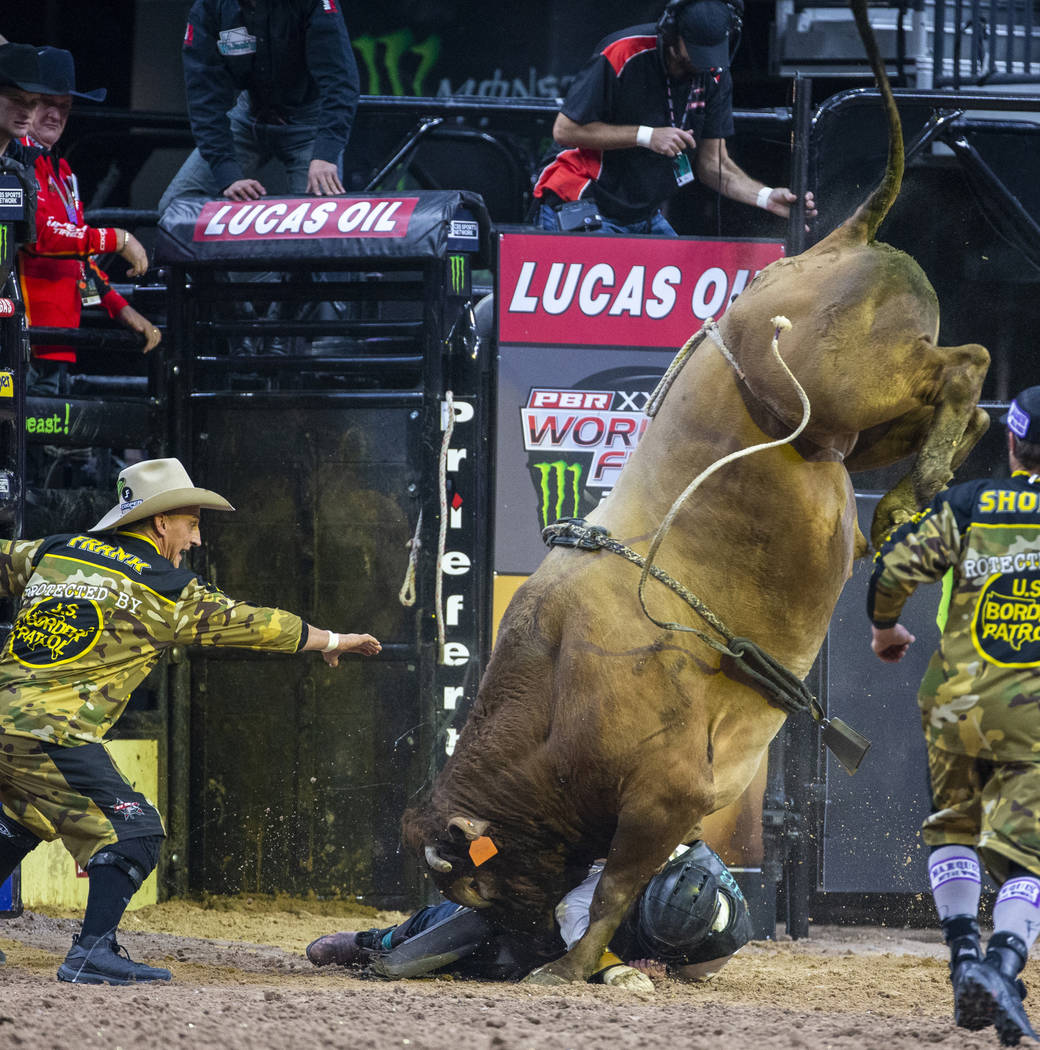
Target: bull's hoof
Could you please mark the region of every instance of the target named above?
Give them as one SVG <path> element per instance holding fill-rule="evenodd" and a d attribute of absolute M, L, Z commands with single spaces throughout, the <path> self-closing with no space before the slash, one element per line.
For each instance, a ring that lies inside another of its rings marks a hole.
<path fill-rule="evenodd" d="M 523 983 L 545 986 L 555 986 L 573 983 L 573 978 L 561 973 L 553 968 L 553 964 L 548 964 L 534 970 L 523 979 Z"/>

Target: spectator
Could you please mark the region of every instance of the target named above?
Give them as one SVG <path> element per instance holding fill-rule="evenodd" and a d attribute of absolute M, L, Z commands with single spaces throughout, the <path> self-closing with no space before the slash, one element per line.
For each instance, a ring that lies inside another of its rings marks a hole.
<path fill-rule="evenodd" d="M 285 168 L 290 194 L 330 195 L 344 193 L 339 166 L 350 133 L 360 92 L 358 72 L 347 31 L 336 0 L 284 0 L 278 4 L 241 0 L 195 0 L 190 10 L 183 45 L 185 85 L 192 131 L 197 146 L 164 193 L 158 208 L 163 213 L 174 198 L 186 195 L 224 196 L 239 201 L 258 199 L 268 192 L 257 176 L 267 160 L 276 159 Z"/>
<path fill-rule="evenodd" d="M 28 133 L 42 91 L 46 89 L 42 81 L 36 49 L 30 45 L 3 42 L 0 46 L 0 155 L 4 160 L 26 165 L 31 164 L 37 153 L 18 141 Z"/>
<path fill-rule="evenodd" d="M 725 138 L 733 133 L 731 59 L 739 41 L 744 0 L 671 0 L 658 22 L 627 28 L 605 38 L 574 80 L 553 126 L 553 138 L 563 149 L 541 173 L 533 193 L 540 205 L 536 224 L 547 230 L 600 231 L 604 233 L 676 235 L 659 208 L 673 193 L 697 179 L 727 197 L 787 217 L 796 197 L 790 189 L 767 187 L 744 172 L 728 155 Z M 806 217 L 816 215 L 812 193 L 805 197 Z"/>
<path fill-rule="evenodd" d="M 19 272 L 29 326 L 79 328 L 83 306 L 103 305 L 110 317 L 144 337 L 143 351 L 147 353 L 161 342 L 161 330 L 135 310 L 110 285 L 106 275 L 92 258 L 94 253 L 116 251 L 130 263 L 129 276 L 141 276 L 148 268 L 147 256 L 139 241 L 127 229 L 87 227 L 76 179 L 67 162 L 54 151 L 65 128 L 74 97 L 102 102 L 106 90 L 77 91 L 73 56 L 66 50 L 45 46 L 38 51 L 40 73 L 47 90 L 42 93 L 23 144 L 46 150 L 34 160 L 37 186 L 36 239 L 22 247 L 19 256 Z M 66 365 L 77 362 L 73 347 L 35 347 L 35 361 L 30 389 L 39 393 L 59 393 L 60 377 Z"/>

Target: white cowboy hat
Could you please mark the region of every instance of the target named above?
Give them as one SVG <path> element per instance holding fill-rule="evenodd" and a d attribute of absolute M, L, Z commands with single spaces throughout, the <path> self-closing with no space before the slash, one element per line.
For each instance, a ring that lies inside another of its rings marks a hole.
<path fill-rule="evenodd" d="M 223 497 L 213 491 L 195 487 L 182 464 L 175 458 L 140 461 L 127 467 L 119 473 L 116 486 L 119 502 L 88 532 L 105 531 L 115 526 L 139 521 L 152 515 L 192 505 L 215 510 L 231 511 L 235 508 Z"/>

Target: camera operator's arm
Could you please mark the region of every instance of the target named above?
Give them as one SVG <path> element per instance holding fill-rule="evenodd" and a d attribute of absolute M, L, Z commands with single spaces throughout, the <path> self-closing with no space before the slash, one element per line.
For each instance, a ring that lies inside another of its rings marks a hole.
<path fill-rule="evenodd" d="M 796 199 L 796 195 L 787 187 L 769 188 L 750 176 L 729 156 L 725 139 L 717 138 L 706 138 L 701 140 L 696 153 L 695 169 L 697 177 L 701 183 L 736 201 L 759 207 L 785 218 L 789 215 L 790 206 Z M 817 213 L 812 192 L 807 192 L 805 199 L 805 219 L 812 219 Z"/>
<path fill-rule="evenodd" d="M 566 148 L 582 148 L 608 150 L 636 148 L 645 144 L 639 140 L 640 127 L 635 125 L 614 125 L 601 122 L 577 123 L 561 112 L 557 115 L 553 128 L 553 137 L 556 143 Z M 697 145 L 693 136 L 689 131 L 672 127 L 650 128 L 650 136 L 645 148 L 666 156 L 674 156 L 686 149 Z"/>

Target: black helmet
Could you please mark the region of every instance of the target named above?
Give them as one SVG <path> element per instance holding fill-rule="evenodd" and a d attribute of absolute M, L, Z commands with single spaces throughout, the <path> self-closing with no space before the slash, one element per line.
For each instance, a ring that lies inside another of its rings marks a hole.
<path fill-rule="evenodd" d="M 670 861 L 650 881 L 623 924 L 633 943 L 627 957 L 643 954 L 677 966 L 717 959 L 730 955 L 750 939 L 752 930 L 749 910 L 744 896 L 720 857 L 702 841 L 697 841 L 682 855 Z"/>

